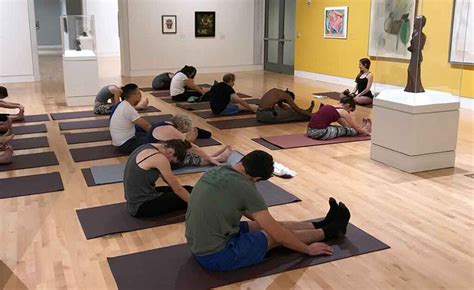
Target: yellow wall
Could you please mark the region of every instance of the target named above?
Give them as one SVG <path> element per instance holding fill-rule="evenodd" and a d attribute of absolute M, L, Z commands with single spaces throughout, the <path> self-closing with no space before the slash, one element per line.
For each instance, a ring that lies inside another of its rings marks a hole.
<path fill-rule="evenodd" d="M 370 0 L 313 0 L 311 6 L 307 6 L 307 0 L 297 0 L 296 15 L 296 31 L 300 33 L 300 37 L 296 39 L 295 56 L 295 70 L 305 71 L 348 78 L 354 78 L 358 72 L 358 59 L 367 56 L 370 19 Z M 423 31 L 428 36 L 424 51 L 424 60 L 422 64 L 422 82 L 425 88 L 437 90 L 448 91 L 454 94 L 474 98 L 474 66 L 465 66 L 451 65 L 448 60 L 452 11 L 452 0 L 420 0 L 421 14 L 426 16 L 427 23 Z M 371 58 L 372 62 L 371 70 L 374 74 L 376 82 L 401 86 L 405 86 L 407 74 L 408 60 L 382 59 Z M 323 34 L 323 24 L 324 8 L 332 6 L 348 6 L 348 39 L 324 39 Z"/>

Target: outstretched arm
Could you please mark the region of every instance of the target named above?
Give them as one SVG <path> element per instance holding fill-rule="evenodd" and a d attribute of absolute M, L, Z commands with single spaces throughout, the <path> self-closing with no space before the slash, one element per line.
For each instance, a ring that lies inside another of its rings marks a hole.
<path fill-rule="evenodd" d="M 232 103 L 241 105 L 242 107 L 251 112 L 256 112 L 257 109 L 256 106 L 254 107 L 249 104 L 244 100 L 240 98 L 237 94 L 236 95 L 235 93 L 231 95 L 231 101 Z"/>
<path fill-rule="evenodd" d="M 122 90 L 116 86 L 109 86 L 109 90 L 114 96 L 113 100 L 112 101 L 113 104 L 116 104 L 120 102 L 120 98 L 122 93 Z"/>
<path fill-rule="evenodd" d="M 337 122 L 344 126 L 348 126 L 358 131 L 360 133 L 358 134 L 366 135 L 370 135 L 370 132 L 369 132 L 365 129 L 357 124 L 354 120 L 350 115 L 349 113 L 342 109 L 339 109 L 338 111 L 341 117 Z"/>
<path fill-rule="evenodd" d="M 194 90 L 202 94 L 206 93 L 209 90 L 206 90 L 195 84 L 193 79 L 186 79 L 185 82 L 185 86 L 190 89 Z"/>
<path fill-rule="evenodd" d="M 160 154 L 154 156 L 154 167 L 159 170 L 164 180 L 172 189 L 183 201 L 188 202 L 190 194 L 178 181 L 174 174 L 172 172 L 170 164 L 167 158 Z"/>
<path fill-rule="evenodd" d="M 285 101 L 293 110 L 303 115 L 305 115 L 311 117 L 312 115 L 313 114 L 309 111 L 304 110 L 299 107 L 290 96 L 288 96 Z"/>

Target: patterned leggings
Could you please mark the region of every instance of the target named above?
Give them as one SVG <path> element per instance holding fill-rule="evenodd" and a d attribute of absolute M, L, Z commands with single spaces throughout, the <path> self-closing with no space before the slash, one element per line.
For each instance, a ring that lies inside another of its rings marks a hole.
<path fill-rule="evenodd" d="M 184 167 L 200 166 L 201 164 L 202 158 L 194 153 L 188 152 L 187 153 L 184 160 L 180 163 L 178 164 L 174 163 L 171 165 L 172 169 L 176 169 Z"/>
<path fill-rule="evenodd" d="M 350 127 L 342 126 L 330 126 L 324 129 L 316 129 L 308 128 L 307 131 L 307 136 L 313 139 L 324 140 L 328 140 L 344 136 L 354 136 L 358 135 L 358 131 Z"/>
<path fill-rule="evenodd" d="M 113 104 L 109 103 L 105 104 L 99 102 L 95 102 L 94 107 L 94 114 L 103 115 L 110 115 L 111 113 L 111 107 L 112 109 Z"/>

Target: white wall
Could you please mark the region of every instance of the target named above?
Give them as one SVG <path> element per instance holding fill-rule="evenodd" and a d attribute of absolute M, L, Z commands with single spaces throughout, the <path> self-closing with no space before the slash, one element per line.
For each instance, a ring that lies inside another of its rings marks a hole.
<path fill-rule="evenodd" d="M 32 81 L 39 80 L 38 60 L 36 49 L 32 49 L 36 46 L 36 35 L 34 25 L 34 9 L 33 0 L 0 0 L 0 83 L 27 81 Z"/>
<path fill-rule="evenodd" d="M 120 28 L 122 47 L 122 74 L 136 76 L 152 75 L 162 71 L 174 71 L 186 64 L 194 65 L 202 72 L 217 72 L 261 69 L 261 62 L 256 63 L 254 59 L 254 43 L 255 31 L 261 33 L 261 28 L 255 26 L 255 0 L 120 0 L 121 17 Z M 194 11 L 216 11 L 216 38 L 194 38 Z M 177 34 L 161 34 L 161 15 L 177 15 Z"/>
<path fill-rule="evenodd" d="M 120 48 L 118 28 L 118 0 L 84 0 L 86 15 L 95 15 L 96 45 L 98 56 L 118 56 L 120 53 Z"/>

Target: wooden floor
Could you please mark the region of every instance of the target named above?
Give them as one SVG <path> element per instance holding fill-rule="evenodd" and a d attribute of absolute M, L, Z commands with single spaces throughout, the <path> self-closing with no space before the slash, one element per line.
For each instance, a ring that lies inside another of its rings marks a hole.
<path fill-rule="evenodd" d="M 352 211 L 351 222 L 393 247 L 387 250 L 228 286 L 229 289 L 316 289 L 320 288 L 357 289 L 474 288 L 473 249 L 474 245 L 473 206 L 474 179 L 464 176 L 474 172 L 474 112 L 461 109 L 456 162 L 456 168 L 415 174 L 407 174 L 369 159 L 370 142 L 363 142 L 275 151 L 270 151 L 276 160 L 297 171 L 298 176 L 290 180 L 272 178 L 273 182 L 297 195 L 303 202 L 270 208 L 271 213 L 280 220 L 303 220 L 322 216 L 326 213 L 328 197 L 333 196 L 345 202 Z M 0 173 L 0 178 L 57 171 L 61 172 L 66 191 L 0 200 L 0 289 L 55 289 L 59 288 L 86 289 L 117 288 L 105 258 L 186 242 L 184 236 L 184 223 L 89 240 L 85 239 L 75 213 L 75 209 L 124 201 L 122 185 L 118 184 L 87 188 L 79 169 L 93 165 L 116 163 L 125 159 L 110 159 L 91 162 L 73 163 L 55 120 L 47 124 L 50 148 L 20 151 L 15 154 L 54 150 L 60 162 L 59 166 Z M 8 84 L 11 100 L 25 104 L 27 113 L 43 113 L 84 109 L 65 107 L 60 57 L 46 56 L 40 58 L 42 81 L 37 83 Z M 271 87 L 294 89 L 301 105 L 308 106 L 312 92 L 330 91 L 343 88 L 334 85 L 265 72 L 257 71 L 237 73 L 236 90 L 258 97 Z M 208 126 L 205 121 L 197 117 L 192 117 L 198 126 L 212 130 L 215 138 L 245 153 L 255 149 L 267 150 L 249 139 L 263 136 L 304 132 L 305 124 L 292 124 L 219 131 Z M 114 58 L 100 60 L 101 85 L 132 81 L 144 86 L 150 86 L 151 77 L 121 79 L 119 62 Z M 182 111 L 145 93 L 152 104 L 168 114 Z M 201 83 L 220 79 L 220 74 L 198 74 L 197 81 Z M 182 182 L 194 184 L 200 174 L 179 177 Z M 362 108 L 356 113 L 359 120 L 370 115 L 370 110 Z"/>

